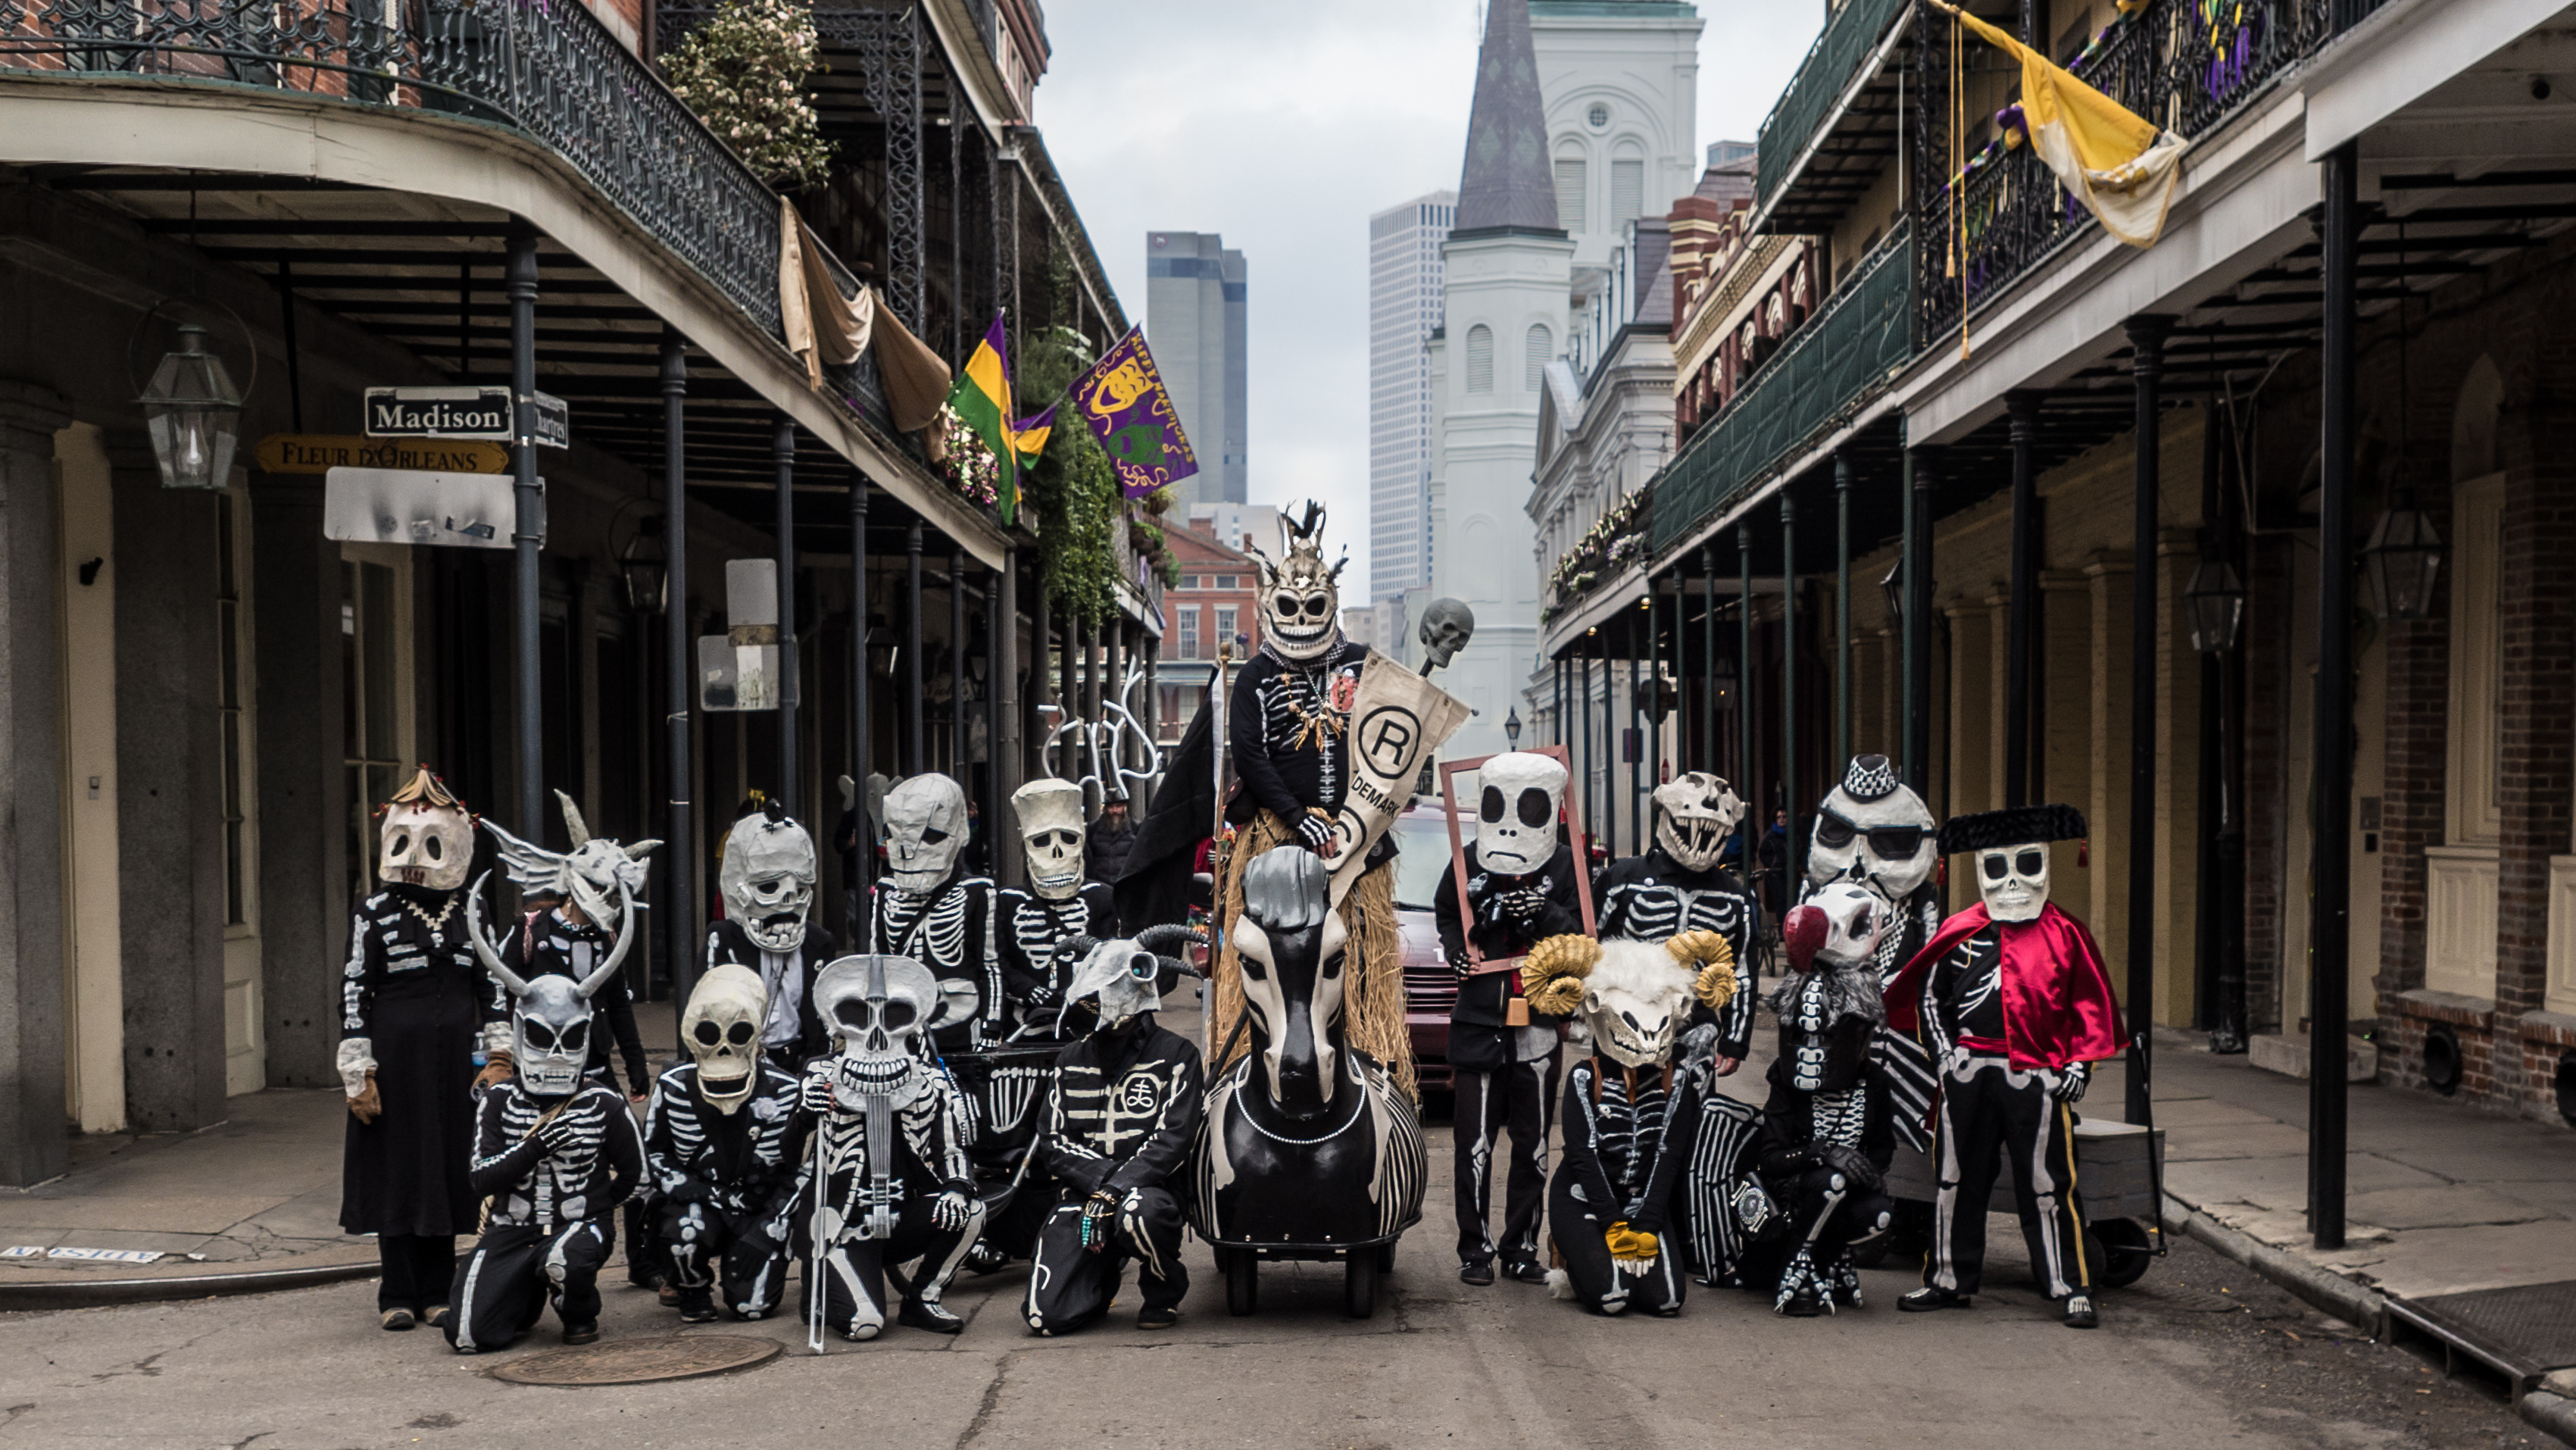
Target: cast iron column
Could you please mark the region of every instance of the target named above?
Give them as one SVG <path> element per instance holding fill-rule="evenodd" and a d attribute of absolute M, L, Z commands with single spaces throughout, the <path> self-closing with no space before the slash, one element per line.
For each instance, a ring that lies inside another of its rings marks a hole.
<path fill-rule="evenodd" d="M 923 650 L 922 579 L 923 526 L 917 515 L 909 525 L 906 541 L 907 577 L 906 637 L 903 649 L 905 661 L 905 713 L 906 728 L 903 743 L 903 774 L 907 777 L 920 774 L 924 770 L 927 744 L 924 714 L 922 655 Z"/>
<path fill-rule="evenodd" d="M 1749 525 L 1739 521 L 1736 531 L 1739 568 L 1739 637 L 1737 714 L 1739 743 L 1739 778 L 1735 785 L 1745 807 L 1739 823 L 1742 834 L 1738 866 L 1747 885 L 1755 882 L 1757 842 L 1768 821 L 1761 813 L 1762 800 L 1755 786 L 1755 693 L 1752 668 L 1753 640 L 1751 535 Z"/>
<path fill-rule="evenodd" d="M 2017 391 L 2006 394 L 2012 460 L 2008 595 L 2007 686 L 2004 800 L 2008 808 L 2030 804 L 2032 699 L 2037 594 L 2037 504 L 2035 492 L 2035 433 L 2040 400 L 2036 393 Z M 2153 387 L 2141 377 L 2141 389 Z"/>
<path fill-rule="evenodd" d="M 1719 741 L 1718 700 L 1715 688 L 1717 651 L 1717 591 L 1713 543 L 1703 543 L 1700 550 L 1704 622 L 1703 655 L 1703 769 L 1713 774 L 1720 773 L 1718 754 Z"/>
<path fill-rule="evenodd" d="M 1933 537 L 1933 495 L 1937 484 L 1940 448 L 1929 445 L 1910 449 L 1906 455 L 1909 472 L 1906 500 L 1902 619 L 1905 673 L 1904 774 L 1906 783 L 1929 800 L 1930 791 L 1932 683 Z"/>
<path fill-rule="evenodd" d="M 777 718 L 779 761 L 776 788 L 790 815 L 800 821 L 808 818 L 799 791 L 799 761 L 797 718 L 798 673 L 795 602 L 794 472 L 796 429 L 793 420 L 783 413 L 775 417 L 774 436 L 778 636 L 778 701 Z"/>
<path fill-rule="evenodd" d="M 2314 871 L 2309 1225 L 2318 1248 L 2341 1248 L 2345 1242 L 2347 1043 L 2349 919 L 2349 805 L 2352 771 L 2352 667 L 2350 647 L 2352 551 L 2350 523 L 2354 444 L 2356 261 L 2361 223 L 2357 199 L 2358 143 L 2347 142 L 2324 157 L 2323 311 L 2320 486 L 2318 643 L 2313 753 Z"/>
<path fill-rule="evenodd" d="M 851 647 L 851 776 L 860 796 L 856 822 L 857 898 L 850 904 L 850 940 L 855 942 L 863 936 L 865 903 L 873 864 L 874 823 L 866 813 L 866 782 L 873 769 L 870 639 L 871 617 L 867 572 L 868 483 L 864 474 L 853 473 L 849 505 L 853 623 Z"/>
<path fill-rule="evenodd" d="M 1013 675 L 1017 625 L 1015 591 L 1011 584 L 1016 551 L 1006 545 L 1001 566 L 987 571 L 985 599 L 987 654 L 986 714 L 987 732 L 987 812 L 989 839 L 995 844 L 988 848 L 989 865 L 996 881 L 1019 885 L 1020 866 L 1000 844 L 1017 836 L 1004 822 L 1010 796 L 1015 787 L 1017 685 Z"/>
<path fill-rule="evenodd" d="M 545 504 L 533 438 L 535 375 L 534 309 L 538 293 L 537 237 L 533 229 L 515 220 L 507 244 L 506 292 L 510 309 L 511 385 L 514 397 L 512 458 L 516 512 L 513 535 L 515 628 L 517 650 L 519 830 L 532 842 L 545 841 L 542 673 L 540 637 L 540 553 L 546 528 Z"/>
<path fill-rule="evenodd" d="M 665 326 L 660 353 L 660 381 L 664 402 L 664 500 L 665 578 L 663 608 L 666 682 L 666 844 L 660 853 L 665 879 L 659 902 L 674 1000 L 685 1004 L 696 980 L 695 915 L 692 900 L 695 877 L 694 835 L 691 823 L 693 766 L 691 746 L 692 669 L 688 617 L 685 424 L 686 346 L 678 330 Z"/>
<path fill-rule="evenodd" d="M 1828 766 L 1829 777 L 1852 755 L 1852 654 L 1853 642 L 1851 576 L 1850 462 L 1846 454 L 1838 450 L 1834 459 L 1837 543 L 1836 600 L 1836 751 Z"/>
<path fill-rule="evenodd" d="M 2142 315 L 2130 319 L 2136 411 L 2134 551 L 2132 619 L 2131 784 L 2128 878 L 2127 1007 L 2130 1047 L 2125 1108 L 2127 1121 L 2141 1125 L 2150 1122 L 2155 931 L 2154 904 L 2155 795 L 2157 775 L 2158 565 L 2160 474 L 2160 393 L 2163 345 L 2174 324 L 2170 316 Z"/>
<path fill-rule="evenodd" d="M 971 763 L 969 759 L 969 690 L 971 675 L 968 664 L 967 611 L 965 595 L 965 556 L 962 549 L 952 548 L 948 563 L 951 651 L 951 773 L 972 799 Z M 985 822 L 989 833 L 993 823 Z"/>
<path fill-rule="evenodd" d="M 1782 686 L 1781 719 L 1783 734 L 1781 807 L 1790 823 L 1784 847 L 1783 901 L 1795 900 L 1794 883 L 1800 878 L 1796 792 L 1798 705 L 1794 506 L 1791 488 L 1784 483 L 1779 496 L 1782 549 Z"/>

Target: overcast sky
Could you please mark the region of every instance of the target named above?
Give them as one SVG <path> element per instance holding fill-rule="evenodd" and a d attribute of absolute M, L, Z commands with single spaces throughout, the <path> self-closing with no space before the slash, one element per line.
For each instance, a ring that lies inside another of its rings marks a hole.
<path fill-rule="evenodd" d="M 1130 318 L 1145 322 L 1145 234 L 1151 230 L 1215 231 L 1247 257 L 1249 317 L 1249 489 L 1252 502 L 1286 504 L 1313 496 L 1331 509 L 1330 541 L 1349 545 L 1352 580 L 1367 579 L 1367 216 L 1394 203 L 1458 183 L 1481 18 L 1479 0 L 1250 0 L 1046 0 L 1046 23 L 1053 54 L 1036 99 L 1037 120 Z M 1697 140 L 1750 139 L 1822 24 L 1818 0 L 1702 0 Z"/>

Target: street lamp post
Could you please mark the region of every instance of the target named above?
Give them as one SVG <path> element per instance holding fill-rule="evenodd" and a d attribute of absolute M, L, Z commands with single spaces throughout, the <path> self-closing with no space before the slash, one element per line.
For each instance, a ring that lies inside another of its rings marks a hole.
<path fill-rule="evenodd" d="M 146 416 L 148 434 L 165 489 L 226 490 L 237 444 L 242 397 L 221 360 L 203 349 L 204 327 L 190 323 L 178 325 L 180 348 L 164 356 L 138 401 Z"/>

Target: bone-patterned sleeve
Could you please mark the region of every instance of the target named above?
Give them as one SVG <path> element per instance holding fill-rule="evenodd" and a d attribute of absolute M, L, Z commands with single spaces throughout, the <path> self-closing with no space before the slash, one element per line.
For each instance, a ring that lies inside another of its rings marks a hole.
<path fill-rule="evenodd" d="M 609 1189 L 593 1206 L 595 1216 L 625 1202 L 636 1190 L 643 1178 L 645 1166 L 645 1146 L 641 1131 L 632 1112 L 624 1102 L 613 1100 L 607 1110 L 605 1151 L 609 1170 Z"/>
<path fill-rule="evenodd" d="M 1065 1060 L 1081 1050 L 1078 1044 L 1059 1055 L 1057 1069 L 1049 1076 L 1044 1122 L 1036 1149 L 1038 1167 L 1085 1195 L 1099 1189 L 1116 1164 L 1098 1152 L 1071 1130 L 1066 1111 Z"/>
<path fill-rule="evenodd" d="M 1170 1080 L 1163 1085 L 1161 1123 L 1130 1158 L 1108 1175 L 1105 1186 L 1117 1193 L 1139 1187 L 1163 1184 L 1177 1172 L 1196 1142 L 1204 1112 L 1203 1072 L 1195 1052 L 1178 1057 L 1171 1066 Z"/>
<path fill-rule="evenodd" d="M 383 957 L 376 930 L 376 915 L 386 899 L 382 893 L 369 898 L 353 916 L 348 954 L 344 968 L 342 1039 L 369 1039 L 374 1038 L 374 995 L 383 975 Z"/>
<path fill-rule="evenodd" d="M 523 1138 L 512 1135 L 503 1119 L 513 1093 L 506 1088 L 485 1093 L 477 1103 L 474 1156 L 470 1168 L 471 1187 L 476 1194 L 487 1196 L 501 1192 L 527 1177 L 543 1155 L 543 1148 L 533 1134 Z"/>
<path fill-rule="evenodd" d="M 1695 1076 L 1676 1074 L 1654 1150 L 1655 1157 L 1647 1183 L 1643 1207 L 1632 1227 L 1645 1232 L 1662 1234 L 1675 1195 L 1674 1191 L 1696 1141 L 1702 1101 Z"/>
<path fill-rule="evenodd" d="M 687 1170 L 688 1153 L 677 1137 L 678 1099 L 689 1090 L 677 1076 L 684 1070 L 676 1067 L 656 1079 L 647 1109 L 644 1133 L 646 1162 L 659 1195 L 675 1203 L 689 1203 L 710 1197 L 709 1189 Z"/>
<path fill-rule="evenodd" d="M 1593 1094 L 1594 1076 L 1598 1070 L 1598 1059 L 1581 1062 L 1568 1071 L 1560 1117 L 1566 1128 L 1562 1136 L 1562 1155 L 1567 1167 L 1578 1175 L 1588 1200 L 1605 1205 L 1614 1212 L 1622 1200 L 1612 1187 L 1600 1159 L 1601 1126 Z"/>
<path fill-rule="evenodd" d="M 943 1070 L 934 1078 L 943 1103 L 937 1126 L 936 1159 L 925 1155 L 925 1165 L 941 1175 L 943 1189 L 968 1194 L 973 1194 L 972 1168 L 969 1152 L 971 1141 L 971 1118 L 966 1098 L 952 1076 Z"/>

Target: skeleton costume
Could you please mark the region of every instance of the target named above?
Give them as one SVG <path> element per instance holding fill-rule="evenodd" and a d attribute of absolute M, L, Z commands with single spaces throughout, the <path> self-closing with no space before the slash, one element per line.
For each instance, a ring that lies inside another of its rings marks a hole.
<path fill-rule="evenodd" d="M 1012 795 L 1031 886 L 1025 890 L 1007 888 L 996 891 L 1001 983 L 1007 1002 L 1022 1022 L 1041 1021 L 1051 1026 L 1063 1004 L 1074 961 L 1059 959 L 1058 949 L 1082 936 L 1105 938 L 1116 931 L 1115 911 L 1108 882 L 1085 880 L 1086 831 L 1082 788 L 1072 782 L 1051 779 L 1028 782 Z"/>
<path fill-rule="evenodd" d="M 940 1053 L 974 1050 L 995 1038 L 1005 1004 L 994 916 L 994 886 L 989 878 L 965 875 L 960 859 L 969 829 L 965 791 L 947 775 L 925 774 L 903 780 L 887 789 L 879 817 L 886 824 L 887 873 L 871 890 L 867 952 L 907 958 L 926 966 L 948 991 L 963 991 L 978 1006 L 968 1017 L 945 1020 L 934 1036 Z"/>
<path fill-rule="evenodd" d="M 709 969 L 692 992 L 681 1022 L 681 1036 L 693 1060 L 676 1065 L 658 1077 L 645 1122 L 645 1147 L 658 1205 L 656 1228 L 668 1257 L 684 1323 L 716 1319 L 718 1303 L 746 1321 L 763 1318 L 783 1300 L 796 1214 L 809 1186 L 805 1148 L 811 1120 L 799 1109 L 800 1080 L 770 1062 L 760 1036 L 770 1008 L 759 978 L 747 967 L 725 963 Z"/>
<path fill-rule="evenodd" d="M 2125 1045 L 2121 1014 L 2098 949 L 2086 928 L 2049 901 L 2049 842 L 2085 836 L 2085 818 L 2071 806 L 2051 805 L 1955 817 L 1941 832 L 1944 852 L 1974 852 L 1983 900 L 1949 919 L 1888 987 L 1889 1017 L 1898 1030 L 1921 1029 L 1931 1043 L 1941 1074 L 1934 1237 L 1923 1287 L 1904 1296 L 1899 1307 L 1911 1311 L 1968 1306 L 1981 1280 L 1986 1207 L 2005 1152 L 2013 1155 L 2016 1203 L 2034 1270 L 2050 1299 L 2064 1300 L 2067 1325 L 2087 1329 L 2098 1323 L 2081 1245 L 2083 1230 L 2075 1193 L 2074 1112 L 2088 1082 L 2089 1063 L 2117 1055 Z"/>
<path fill-rule="evenodd" d="M 896 1268 L 909 1280 L 899 1322 L 936 1333 L 957 1333 L 964 1324 L 939 1301 L 983 1225 L 984 1208 L 974 1191 L 968 1155 L 969 1110 L 954 1081 L 927 1058 L 925 1036 L 976 1014 L 972 983 L 943 982 L 925 965 L 902 957 L 845 956 L 827 966 L 815 981 L 815 1005 L 837 1038 L 837 1053 L 811 1064 L 801 1087 L 803 1108 L 818 1118 L 819 1181 L 808 1203 L 811 1251 L 805 1274 L 809 1331 L 818 1346 L 825 1324 L 853 1340 L 873 1339 L 884 1327 L 886 1270 Z"/>
<path fill-rule="evenodd" d="M 811 835 L 772 800 L 762 812 L 736 820 L 726 840 L 719 879 L 726 914 L 709 925 L 704 964 L 707 971 L 728 964 L 744 967 L 760 978 L 767 1016 L 760 1026 L 761 1047 L 771 1063 L 792 1075 L 829 1050 L 829 1039 L 812 1005 L 812 981 L 820 965 L 837 956 L 834 935 L 809 919 L 817 876 L 817 855 Z"/>
<path fill-rule="evenodd" d="M 345 1136 L 341 1225 L 345 1232 L 377 1235 L 382 1266 L 377 1309 L 386 1329 L 404 1329 L 444 1318 L 454 1269 L 454 1235 L 472 1231 L 476 1201 L 465 1170 L 474 1134 L 473 1080 L 479 1039 L 481 968 L 466 937 L 459 901 L 474 847 L 472 816 L 425 766 L 379 811 L 383 890 L 364 900 L 354 915 L 343 979 L 343 1018 L 337 1065 L 352 1112 Z"/>
<path fill-rule="evenodd" d="M 1561 935 L 1538 944 L 1522 967 L 1533 1011 L 1580 1012 L 1595 1053 L 1571 1068 L 1564 1093 L 1564 1152 L 1549 1193 L 1549 1229 L 1561 1266 L 1546 1276 L 1553 1293 L 1610 1316 L 1634 1307 L 1662 1318 L 1679 1313 L 1685 1292 L 1681 1253 L 1665 1232 L 1690 1191 L 1691 1151 L 1708 1084 L 1702 1067 L 1675 1065 L 1676 1043 L 1692 1002 L 1720 1010 L 1736 989 L 1730 946 L 1715 932 L 1697 932 L 1658 945 Z"/>
<path fill-rule="evenodd" d="M 1850 1250 L 1854 1240 L 1887 1227 L 1893 1206 L 1881 1189 L 1893 1146 L 1884 1092 L 1874 1090 L 1874 1042 L 1885 1017 L 1874 953 L 1890 912 L 1875 894 L 1848 882 L 1823 888 L 1783 918 L 1783 945 L 1792 969 L 1769 1002 L 1779 1021 L 1780 1049 L 1769 1073 L 1771 1090 L 1756 1151 L 1762 1197 L 1735 1190 L 1740 1213 L 1755 1222 L 1756 1236 L 1742 1271 L 1746 1287 L 1774 1294 L 1774 1311 L 1805 1318 L 1862 1302 Z"/>
<path fill-rule="evenodd" d="M 1843 782 L 1820 803 L 1812 833 L 1801 902 L 1837 881 L 1862 886 L 1877 895 L 1892 911 L 1876 950 L 1876 964 L 1883 987 L 1923 946 L 1940 924 L 1940 893 L 1932 878 L 1940 853 L 1935 818 L 1920 796 L 1902 784 L 1894 766 L 1882 755 L 1858 755 L 1849 762 Z M 1937 1089 L 1933 1065 L 1913 1036 L 1887 1029 L 1880 1034 L 1881 1083 L 1890 1098 L 1891 1122 L 1898 1135 L 1920 1151 L 1932 1145 L 1925 1127 Z"/>
<path fill-rule="evenodd" d="M 604 961 L 585 978 L 518 974 L 485 939 L 480 918 L 479 881 L 466 906 L 468 937 L 485 967 L 514 998 L 511 1025 L 516 1077 L 485 1092 L 478 1103 L 471 1167 L 473 1190 L 489 1196 L 487 1225 L 469 1256 L 460 1263 L 452 1290 L 453 1310 L 442 1326 L 453 1348 L 468 1353 L 503 1349 L 534 1326 L 550 1296 L 570 1345 L 595 1341 L 600 1303 L 596 1279 L 616 1243 L 612 1211 L 632 1193 L 644 1172 L 643 1142 L 627 1103 L 614 1089 L 589 1080 L 585 1072 L 594 1018 L 589 996 L 614 977 L 633 938 L 635 907 L 625 880 L 610 873 L 610 889 L 625 899 L 616 909 L 620 935 Z"/>
<path fill-rule="evenodd" d="M 1460 975 L 1461 987 L 1452 1010 L 1447 1052 L 1455 1091 L 1454 1187 L 1462 1281 L 1491 1284 L 1497 1247 L 1489 1228 L 1491 1163 L 1506 1126 L 1511 1136 L 1501 1253 L 1505 1275 L 1527 1282 L 1543 1282 L 1538 1237 L 1547 1184 L 1549 1119 L 1557 1084 L 1559 1017 L 1530 1014 L 1527 1026 L 1509 1025 L 1510 1002 L 1521 995 L 1519 978 L 1507 970 L 1470 975 L 1469 943 L 1485 961 L 1524 956 L 1542 939 L 1583 933 L 1578 874 L 1581 868 L 1558 835 L 1558 817 L 1568 771 L 1551 756 L 1517 752 L 1494 756 L 1483 764 L 1476 840 L 1465 849 L 1467 916 L 1462 916 L 1454 866 L 1445 870 L 1433 896 L 1436 926 L 1445 958 Z"/>
<path fill-rule="evenodd" d="M 1691 771 L 1653 791 L 1657 815 L 1654 844 L 1644 855 L 1613 861 L 1594 880 L 1601 937 L 1659 943 L 1689 931 L 1710 930 L 1725 936 L 1734 952 L 1742 989 L 1730 999 L 1724 1017 L 1696 1012 L 1684 1038 L 1684 1057 L 1694 1060 L 1709 1054 L 1740 1061 L 1749 1051 L 1759 982 L 1749 952 L 1754 916 L 1752 899 L 1738 878 L 1717 863 L 1745 808 L 1724 778 Z"/>
<path fill-rule="evenodd" d="M 1126 1260 L 1137 1261 L 1143 1300 L 1139 1328 L 1170 1327 L 1189 1284 L 1183 1252 L 1183 1174 L 1205 1115 L 1202 1058 L 1194 1044 L 1156 1024 L 1162 980 L 1190 970 L 1160 949 L 1191 938 L 1185 928 L 1152 927 L 1138 939 L 1098 942 L 1081 962 L 1069 989 L 1068 1012 L 1089 1008 L 1097 1026 L 1061 1053 L 1047 1095 L 1037 1153 L 1040 1165 L 1062 1188 L 1037 1238 L 1024 1314 L 1033 1332 L 1052 1335 L 1077 1330 L 1104 1315 L 1119 1288 Z"/>

